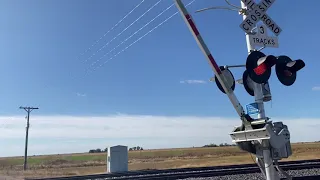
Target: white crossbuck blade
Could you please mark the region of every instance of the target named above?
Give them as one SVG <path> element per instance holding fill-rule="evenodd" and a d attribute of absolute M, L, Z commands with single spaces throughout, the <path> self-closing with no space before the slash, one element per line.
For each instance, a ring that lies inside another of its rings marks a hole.
<path fill-rule="evenodd" d="M 255 27 L 258 21 L 261 20 L 277 37 L 282 31 L 282 30 L 269 16 L 266 12 L 271 6 L 275 1 L 276 0 L 263 0 L 258 4 L 255 3 L 254 0 L 240 0 L 248 7 L 249 11 L 245 20 L 240 24 L 240 28 L 247 33 L 250 34 L 251 30 Z"/>

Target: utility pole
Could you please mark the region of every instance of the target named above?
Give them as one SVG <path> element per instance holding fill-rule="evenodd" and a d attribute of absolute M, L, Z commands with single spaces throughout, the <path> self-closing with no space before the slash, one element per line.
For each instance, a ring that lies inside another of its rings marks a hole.
<path fill-rule="evenodd" d="M 28 140 L 29 124 L 29 120 L 31 111 L 35 109 L 40 109 L 36 107 L 23 107 L 21 106 L 18 108 L 23 109 L 27 112 L 27 118 L 26 116 L 27 120 L 26 133 L 25 143 L 25 147 L 24 162 L 24 172 L 27 168 L 27 156 L 28 144 Z"/>

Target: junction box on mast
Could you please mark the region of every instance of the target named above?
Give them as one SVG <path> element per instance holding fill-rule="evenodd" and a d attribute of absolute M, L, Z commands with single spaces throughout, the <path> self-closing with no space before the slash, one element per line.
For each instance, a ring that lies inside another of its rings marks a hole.
<path fill-rule="evenodd" d="M 259 147 L 262 147 L 257 144 L 261 144 L 263 140 L 268 140 L 270 145 L 272 160 L 280 160 L 283 158 L 287 158 L 292 155 L 292 151 L 290 141 L 290 133 L 287 126 L 280 122 L 276 122 L 272 123 L 271 121 L 261 120 L 253 121 L 252 124 L 253 126 L 261 124 L 265 124 L 264 127 L 256 129 L 248 130 L 244 130 L 241 126 L 235 127 L 233 131 L 230 133 L 231 139 L 232 137 L 232 142 L 236 143 L 242 150 L 248 151 L 254 154 L 258 157 L 263 158 L 262 149 L 259 149 Z"/>

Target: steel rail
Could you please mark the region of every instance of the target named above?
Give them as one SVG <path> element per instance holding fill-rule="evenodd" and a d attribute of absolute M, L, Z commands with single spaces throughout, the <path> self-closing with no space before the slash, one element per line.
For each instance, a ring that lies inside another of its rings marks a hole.
<path fill-rule="evenodd" d="M 218 166 L 206 167 L 187 168 L 177 169 L 153 170 L 132 171 L 117 173 L 109 173 L 89 175 L 79 176 L 54 177 L 48 178 L 40 178 L 46 180 L 74 180 L 95 179 L 99 179 L 103 178 L 106 179 L 110 178 L 115 179 L 124 179 L 128 178 L 134 179 L 138 178 L 139 179 L 151 177 L 154 178 L 162 177 L 166 178 L 170 176 L 176 176 L 174 175 L 184 176 L 184 174 L 188 176 L 194 176 L 200 175 L 206 176 L 206 174 L 210 175 L 214 174 L 218 174 L 225 173 L 235 173 L 234 171 L 240 172 L 242 174 L 241 172 L 251 171 L 255 171 L 260 172 L 260 171 L 256 164 L 245 164 L 241 165 Z M 289 170 L 295 170 L 295 168 L 309 169 L 315 167 L 320 169 L 320 159 L 313 160 L 309 160 L 289 161 L 279 162 L 279 165 L 285 170 L 289 168 Z M 28 180 L 41 180 L 39 179 L 25 179 Z"/>
<path fill-rule="evenodd" d="M 244 174 L 261 173 L 261 170 L 257 167 L 251 167 L 249 168 L 245 168 L 227 169 L 223 169 L 210 171 L 190 172 L 185 172 L 177 174 L 162 174 L 146 175 L 139 177 L 135 176 L 119 178 L 113 178 L 111 179 L 128 180 L 155 180 L 159 179 L 174 180 L 186 178 L 208 177 L 222 176 L 233 175 Z M 294 170 L 309 169 L 320 168 L 320 164 L 313 164 L 303 165 L 299 164 L 295 165 L 291 164 L 293 165 L 282 166 L 283 170 Z"/>

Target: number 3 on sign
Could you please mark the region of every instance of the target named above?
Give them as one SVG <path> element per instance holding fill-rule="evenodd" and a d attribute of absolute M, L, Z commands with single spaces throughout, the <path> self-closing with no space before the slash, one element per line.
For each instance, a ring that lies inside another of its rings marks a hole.
<path fill-rule="evenodd" d="M 264 27 L 262 25 L 258 28 L 260 29 L 260 34 L 263 35 L 264 35 L 265 31 Z"/>
<path fill-rule="evenodd" d="M 266 30 L 266 26 L 264 25 L 260 25 L 259 27 L 258 34 L 261 36 L 267 36 Z"/>

